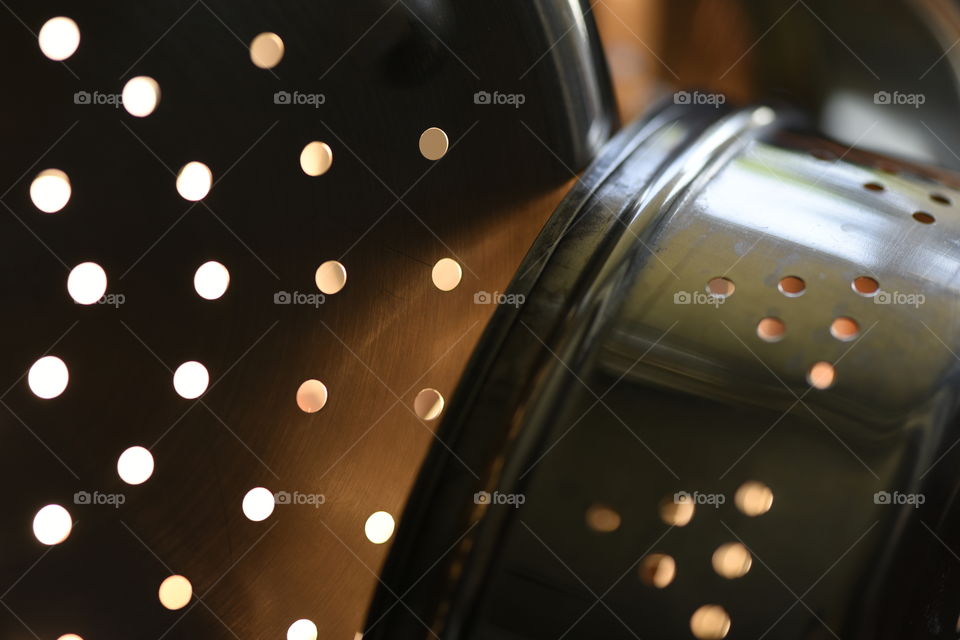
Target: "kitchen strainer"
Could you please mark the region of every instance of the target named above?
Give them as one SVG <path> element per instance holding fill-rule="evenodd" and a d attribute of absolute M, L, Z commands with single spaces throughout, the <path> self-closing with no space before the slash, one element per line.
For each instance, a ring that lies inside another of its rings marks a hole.
<path fill-rule="evenodd" d="M 449 450 L 435 446 L 417 485 L 367 625 L 367 638 L 589 638 L 955 638 L 960 602 L 956 495 L 958 335 L 957 279 L 960 265 L 959 176 L 849 149 L 810 133 L 789 109 L 766 105 L 725 112 L 705 105 L 668 105 L 619 135 L 563 202 L 528 256 L 509 292 L 525 304 L 501 306 L 468 370 L 440 433 Z"/>

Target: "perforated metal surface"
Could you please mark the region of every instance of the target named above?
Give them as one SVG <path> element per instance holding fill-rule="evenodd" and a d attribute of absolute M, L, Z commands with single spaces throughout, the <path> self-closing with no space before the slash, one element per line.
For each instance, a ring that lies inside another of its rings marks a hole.
<path fill-rule="evenodd" d="M 534 235 L 563 193 L 568 167 L 582 167 L 613 124 L 591 24 L 552 50 L 549 45 L 578 13 L 575 5 L 539 18 L 534 5 L 458 6 L 446 2 L 278 3 L 200 1 L 113 3 L 8 2 L 0 8 L 4 90 L 0 119 L 4 310 L 0 479 L 6 491 L 0 541 L 0 632 L 9 637 L 264 638 L 281 638 L 297 619 L 310 619 L 322 638 L 354 638 L 367 606 L 390 537 L 390 517 L 397 520 L 436 423 L 440 402 L 416 400 L 424 388 L 448 397 L 493 306 L 474 302 L 476 293 L 502 290 Z M 80 48 L 62 63 L 43 57 L 36 34 L 50 18 L 63 15 L 79 24 Z M 50 167 L 66 173 L 73 191 L 65 207 L 54 213 L 40 212 L 29 197 L 32 179 Z M 45 353 L 61 358 L 70 372 L 65 391 L 47 400 L 31 393 L 25 375 Z M 35 514 L 46 504 L 62 504 L 73 518 L 73 530 L 63 543 L 45 547 L 30 529 Z M 125 83 L 138 75 L 153 77 L 161 92 L 156 111 L 137 118 L 120 105 Z M 101 266 L 107 279 L 104 299 L 93 282 L 94 305 L 75 304 L 67 288 L 72 267 L 89 260 Z M 143 484 L 128 485 L 118 476 L 118 457 L 134 445 L 149 448 L 156 468 Z M 495 88 L 529 93 L 522 123 L 501 108 L 475 102 L 474 93 Z M 284 43 L 281 62 L 267 70 L 276 47 L 251 60 L 250 42 L 271 31 Z M 195 360 L 210 376 L 207 388 L 192 389 L 173 372 Z M 196 161 L 210 169 L 211 188 L 176 179 L 182 167 Z M 188 578 L 193 596 L 177 603 L 176 589 L 157 591 L 172 573 Z M 230 283 L 223 294 L 214 264 L 194 289 L 196 270 L 212 260 L 227 268 Z M 339 292 L 337 268 L 315 282 L 315 271 L 330 260 L 343 263 L 347 282 Z M 447 280 L 433 268 L 441 259 L 455 261 L 461 277 Z M 435 127 L 448 138 L 441 158 L 434 138 L 420 136 Z M 562 94 L 574 90 L 595 99 L 564 106 Z M 504 39 L 518 43 L 509 53 L 492 45 Z M 283 497 L 266 519 L 270 492 Z M 557 157 L 535 138 L 554 139 Z"/>
<path fill-rule="evenodd" d="M 791 111 L 763 106 L 720 115 L 710 107 L 669 105 L 618 136 L 558 210 L 519 272 L 510 293 L 527 296 L 521 310 L 501 309 L 466 376 L 475 384 L 454 400 L 441 434 L 454 453 L 433 450 L 385 574 L 390 591 L 405 594 L 415 613 L 445 638 L 757 638 L 952 638 L 960 608 L 955 497 L 956 423 L 958 176 L 842 147 L 806 131 Z M 372 616 L 387 615 L 386 628 L 373 638 L 421 637 L 421 626 L 383 589 Z M 454 455 L 485 471 L 480 483 L 459 470 Z M 432 568 L 430 563 L 450 547 L 449 559 Z"/>

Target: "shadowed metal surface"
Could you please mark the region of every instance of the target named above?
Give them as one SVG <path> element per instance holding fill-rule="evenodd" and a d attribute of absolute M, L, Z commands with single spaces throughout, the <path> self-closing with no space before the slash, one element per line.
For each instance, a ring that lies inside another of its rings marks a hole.
<path fill-rule="evenodd" d="M 843 147 L 810 132 L 790 110 L 759 107 L 729 112 L 705 106 L 668 106 L 618 135 L 561 205 L 521 267 L 509 293 L 527 296 L 522 309 L 500 308 L 467 371 L 440 433 L 453 452 L 433 448 L 406 513 L 370 617 L 374 638 L 422 638 L 420 618 L 444 638 L 793 638 L 953 638 L 960 605 L 960 574 L 953 549 L 958 539 L 956 461 L 958 212 L 960 176 Z M 753 562 L 741 578 L 720 576 L 714 553 L 728 543 L 744 544 Z M 643 561 L 658 552 L 675 560 L 675 575 L 656 587 L 644 582 Z M 773 339 L 757 327 L 767 317 L 786 328 Z M 481 482 L 462 471 L 452 455 L 481 471 Z M 841 317 L 855 323 L 854 332 L 830 327 Z M 823 362 L 832 379 L 813 372 Z"/>

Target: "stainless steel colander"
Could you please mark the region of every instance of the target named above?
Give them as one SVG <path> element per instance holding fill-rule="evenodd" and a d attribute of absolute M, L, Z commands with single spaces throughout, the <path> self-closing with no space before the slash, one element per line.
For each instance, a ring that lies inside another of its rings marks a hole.
<path fill-rule="evenodd" d="M 668 105 L 618 136 L 560 206 L 519 271 L 509 293 L 526 301 L 521 307 L 502 306 L 488 329 L 440 434 L 451 450 L 435 448 L 416 488 L 368 625 L 368 638 L 424 637 L 426 625 L 443 638 L 854 638 L 953 637 L 960 608 L 955 500 L 957 334 L 958 176 L 843 147 L 811 133 L 789 108 L 761 106 L 727 112 L 703 105 Z"/>

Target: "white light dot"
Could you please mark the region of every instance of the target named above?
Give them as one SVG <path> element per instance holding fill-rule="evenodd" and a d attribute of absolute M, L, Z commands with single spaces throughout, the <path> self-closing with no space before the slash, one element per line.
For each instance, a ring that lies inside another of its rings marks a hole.
<path fill-rule="evenodd" d="M 277 34 L 270 32 L 266 32 L 260 34 L 255 37 L 250 46 L 250 57 L 254 65 L 262 69 L 269 69 L 274 67 L 282 60 L 284 53 L 284 44 L 281 38 Z"/>
<path fill-rule="evenodd" d="M 194 280 L 194 286 L 197 293 L 203 298 L 209 300 L 214 300 L 220 298 L 226 291 L 229 285 L 230 279 L 230 274 L 226 267 L 221 263 L 214 261 L 208 261 L 199 267 L 195 273 Z"/>
<path fill-rule="evenodd" d="M 300 155 L 300 164 L 302 169 L 307 175 L 315 177 L 326 173 L 332 165 L 333 157 L 332 149 L 325 142 L 314 141 L 307 144 L 302 151 Z"/>
<path fill-rule="evenodd" d="M 393 518 L 388 512 L 380 511 L 372 514 L 367 520 L 364 527 L 366 537 L 375 544 L 382 544 L 389 540 L 393 533 L 395 528 L 395 523 Z"/>
<path fill-rule="evenodd" d="M 302 383 L 298 389 L 296 396 L 296 400 L 300 409 L 308 413 L 315 413 L 324 407 L 327 401 L 328 393 L 326 386 L 318 380 L 311 379 Z"/>
<path fill-rule="evenodd" d="M 430 388 L 420 390 L 414 401 L 414 409 L 417 416 L 426 421 L 433 420 L 439 416 L 443 409 L 444 405 L 444 398 L 437 390 Z"/>
<path fill-rule="evenodd" d="M 257 487 L 247 492 L 242 501 L 242 509 L 245 516 L 252 521 L 257 522 L 262 521 L 271 515 L 275 507 L 275 499 L 273 494 L 268 489 L 261 487 Z"/>
<path fill-rule="evenodd" d="M 763 106 L 755 109 L 751 115 L 754 124 L 758 126 L 766 126 L 775 120 L 776 114 L 774 110 L 768 107 Z"/>
<path fill-rule="evenodd" d="M 42 27 L 38 35 L 39 45 L 43 54 L 51 60 L 60 61 L 67 59 L 77 50 L 80 40 L 80 32 L 77 23 L 70 18 L 60 16 L 48 20 Z"/>
<path fill-rule="evenodd" d="M 450 291 L 458 286 L 462 278 L 462 268 L 455 260 L 448 258 L 441 258 L 434 266 L 432 272 L 432 279 L 435 286 L 442 291 Z"/>
<path fill-rule="evenodd" d="M 160 99 L 160 86 L 153 78 L 146 76 L 138 76 L 129 80 L 125 85 L 122 91 L 122 103 L 127 112 L 136 117 L 146 117 L 154 111 Z"/>
<path fill-rule="evenodd" d="M 315 283 L 319 290 L 325 294 L 330 295 L 336 294 L 345 286 L 347 278 L 347 273 L 344 265 L 337 261 L 330 260 L 323 263 L 317 270 L 315 276 Z"/>
<path fill-rule="evenodd" d="M 441 129 L 436 127 L 432 127 L 425 130 L 421 135 L 419 141 L 419 148 L 421 153 L 426 159 L 435 161 L 441 158 L 447 153 L 449 146 L 449 140 L 447 134 Z"/>
<path fill-rule="evenodd" d="M 176 392 L 185 399 L 195 399 L 205 392 L 209 383 L 209 374 L 206 368 L 201 363 L 194 361 L 189 361 L 180 365 L 175 372 L 173 381 Z"/>
<path fill-rule="evenodd" d="M 173 575 L 166 578 L 161 584 L 158 592 L 159 600 L 164 607 L 171 610 L 177 610 L 182 608 L 188 604 L 192 596 L 192 585 L 188 579 L 181 575 Z"/>
<path fill-rule="evenodd" d="M 76 634 L 66 634 L 61 636 L 56 640 L 82 640 L 84 639 L 80 636 Z"/>
<path fill-rule="evenodd" d="M 193 161 L 186 164 L 179 172 L 176 181 L 176 186 L 177 190 L 182 197 L 189 201 L 198 201 L 204 198 L 210 191 L 212 184 L 212 172 L 203 162 Z"/>
<path fill-rule="evenodd" d="M 131 485 L 137 485 L 141 484 L 151 477 L 155 467 L 154 459 L 150 451 L 141 446 L 135 446 L 127 449 L 120 455 L 117 465 L 118 474 L 123 481 Z"/>
<path fill-rule="evenodd" d="M 316 640 L 318 636 L 317 626 L 312 621 L 305 619 L 300 619 L 291 624 L 287 632 L 287 640 Z"/>
<path fill-rule="evenodd" d="M 69 201 L 72 191 L 70 181 L 66 173 L 58 169 L 48 169 L 41 172 L 35 177 L 30 186 L 30 196 L 33 203 L 38 209 L 46 213 L 54 213 L 60 211 Z"/>
<path fill-rule="evenodd" d="M 44 399 L 50 399 L 59 396 L 67 387 L 69 376 L 67 367 L 61 359 L 55 356 L 45 356 L 36 361 L 31 367 L 28 374 L 28 386 L 35 395 Z"/>
<path fill-rule="evenodd" d="M 85 262 L 74 267 L 68 276 L 67 287 L 69 294 L 77 304 L 87 305 L 94 304 L 104 296 L 107 286 L 107 277 L 105 271 L 98 264 L 91 262 Z"/>
<path fill-rule="evenodd" d="M 35 516 L 33 522 L 33 532 L 38 541 L 49 546 L 58 544 L 66 540 L 71 532 L 73 524 L 70 514 L 64 507 L 56 504 L 50 504 L 40 509 Z"/>

